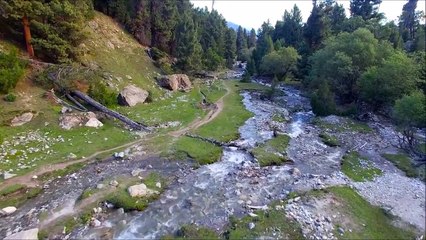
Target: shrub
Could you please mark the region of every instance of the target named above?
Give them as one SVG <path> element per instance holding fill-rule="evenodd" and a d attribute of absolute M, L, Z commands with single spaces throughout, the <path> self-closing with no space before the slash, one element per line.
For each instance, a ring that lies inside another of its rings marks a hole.
<path fill-rule="evenodd" d="M 111 89 L 106 86 L 106 84 L 100 81 L 96 81 L 90 85 L 88 92 L 88 95 L 100 103 L 107 106 L 112 106 L 116 104 L 117 102 L 117 94 Z"/>
<path fill-rule="evenodd" d="M 17 96 L 11 93 L 10 93 L 8 94 L 4 97 L 4 99 L 5 101 L 10 102 L 14 102 L 16 100 Z"/>
<path fill-rule="evenodd" d="M 334 114 L 336 110 L 336 105 L 334 101 L 334 94 L 331 92 L 327 83 L 323 83 L 317 91 L 312 95 L 311 99 L 311 103 L 312 109 L 315 114 L 319 116 L 326 116 L 332 114 Z"/>
<path fill-rule="evenodd" d="M 18 81 L 24 74 L 25 63 L 18 58 L 16 48 L 8 54 L 0 53 L 0 93 L 7 93 L 11 90 L 14 89 Z"/>

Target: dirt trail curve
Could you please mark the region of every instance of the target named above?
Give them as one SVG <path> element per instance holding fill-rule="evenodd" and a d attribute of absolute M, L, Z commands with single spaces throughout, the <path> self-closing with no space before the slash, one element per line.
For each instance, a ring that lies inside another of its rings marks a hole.
<path fill-rule="evenodd" d="M 194 130 L 210 122 L 218 116 L 222 111 L 224 107 L 224 98 L 228 95 L 229 95 L 231 90 L 225 85 L 226 87 L 226 94 L 221 97 L 215 104 L 215 107 L 211 110 L 209 112 L 205 117 L 201 119 L 197 119 L 192 122 L 186 127 L 182 129 L 171 132 L 168 134 L 174 137 L 178 137 L 183 135 L 190 131 L 190 130 Z"/>
<path fill-rule="evenodd" d="M 9 186 L 16 184 L 20 184 L 29 187 L 36 187 L 41 183 L 31 177 L 35 176 L 39 176 L 46 173 L 65 168 L 71 165 L 83 162 L 89 163 L 95 160 L 95 157 L 101 154 L 135 145 L 147 140 L 147 138 L 144 138 L 125 144 L 109 149 L 104 150 L 96 152 L 89 156 L 88 157 L 72 161 L 43 166 L 33 171 L 21 176 L 11 178 L 6 180 L 0 184 L 0 190 L 2 190 Z M 223 99 L 230 94 L 230 89 L 226 86 L 226 94 L 224 95 L 215 103 L 216 107 L 210 111 L 205 117 L 201 119 L 197 119 L 192 122 L 186 127 L 182 129 L 168 133 L 174 137 L 179 137 L 187 133 L 188 131 L 197 129 L 197 128 L 210 122 L 217 117 L 224 107 L 224 103 Z"/>
<path fill-rule="evenodd" d="M 33 171 L 21 176 L 11 178 L 6 180 L 0 184 L 0 190 L 2 190 L 9 186 L 16 184 L 20 184 L 29 187 L 36 187 L 40 182 L 35 179 L 32 179 L 33 176 L 39 176 L 46 173 L 65 168 L 71 165 L 83 162 L 91 162 L 95 160 L 95 157 L 101 154 L 131 146 L 139 143 L 147 139 L 138 139 L 138 140 L 118 146 L 113 148 L 100 151 L 94 153 L 88 157 L 72 161 L 48 165 L 41 166 L 41 167 Z"/>

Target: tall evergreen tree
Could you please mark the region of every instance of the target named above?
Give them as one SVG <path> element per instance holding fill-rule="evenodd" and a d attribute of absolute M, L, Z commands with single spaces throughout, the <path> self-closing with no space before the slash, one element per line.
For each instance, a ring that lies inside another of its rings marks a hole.
<path fill-rule="evenodd" d="M 324 8 L 324 4 L 317 4 L 317 0 L 313 0 L 313 8 L 311 14 L 308 19 L 304 29 L 304 34 L 305 40 L 311 52 L 312 52 L 318 49 L 329 34 L 329 26 L 327 21 L 325 17 Z"/>
<path fill-rule="evenodd" d="M 245 31 L 240 25 L 237 32 L 236 44 L 237 52 L 237 59 L 242 61 L 244 52 L 247 48 L 247 37 L 245 33 Z"/>
<path fill-rule="evenodd" d="M 226 63 L 226 66 L 231 69 L 233 65 L 234 60 L 236 55 L 236 41 L 237 37 L 235 32 L 236 31 L 231 28 L 228 28 L 225 35 L 225 51 L 224 55 Z"/>
<path fill-rule="evenodd" d="M 350 0 L 350 8 L 351 16 L 359 16 L 363 18 L 364 20 L 368 20 L 374 18 L 382 18 L 383 16 L 382 14 L 378 12 L 378 8 L 382 0 Z"/>
<path fill-rule="evenodd" d="M 404 41 L 410 40 L 414 40 L 415 39 L 415 35 L 416 25 L 419 23 L 416 23 L 416 13 L 415 11 L 417 7 L 417 4 L 418 0 L 408 0 L 408 2 L 403 6 L 402 13 L 399 19 L 399 23 L 400 31 L 404 39 Z"/>
<path fill-rule="evenodd" d="M 165 52 L 170 52 L 171 50 L 170 46 L 173 44 L 173 35 L 177 22 L 177 10 L 176 1 L 172 0 L 155 1 L 155 0 L 151 2 L 151 24 L 152 46 L 156 47 Z"/>
<path fill-rule="evenodd" d="M 255 47 L 256 43 L 256 33 L 255 29 L 251 29 L 248 39 L 248 48 L 250 48 Z"/>
<path fill-rule="evenodd" d="M 302 17 L 300 9 L 295 4 L 292 9 L 290 13 L 286 10 L 285 10 L 282 21 L 277 21 L 274 32 L 273 39 L 275 41 L 282 39 L 284 40 L 284 46 L 291 46 L 297 48 L 299 47 L 302 41 L 302 36 L 303 28 Z"/>
<path fill-rule="evenodd" d="M 178 59 L 176 65 L 180 69 L 186 71 L 194 70 L 198 70 L 201 66 L 201 57 L 202 51 L 200 43 L 199 43 L 197 30 L 192 18 L 191 12 L 185 12 L 182 16 L 180 21 L 177 26 L 175 35 L 176 37 L 176 46 L 175 55 Z"/>

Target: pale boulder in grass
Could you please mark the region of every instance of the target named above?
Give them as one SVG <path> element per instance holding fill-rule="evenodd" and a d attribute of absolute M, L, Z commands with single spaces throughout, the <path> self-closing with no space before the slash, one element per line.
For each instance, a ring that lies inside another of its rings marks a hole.
<path fill-rule="evenodd" d="M 12 119 L 11 124 L 10 124 L 12 127 L 21 126 L 31 121 L 34 116 L 34 114 L 30 112 L 26 112 L 28 113 L 23 113 L 23 114 Z"/>
<path fill-rule="evenodd" d="M 155 194 L 159 194 L 159 192 L 154 190 L 149 189 L 146 185 L 142 183 L 143 184 L 134 185 L 129 187 L 128 190 L 129 193 L 131 197 L 139 197 L 150 196 Z"/>
<path fill-rule="evenodd" d="M 103 123 L 101 122 L 96 118 L 91 118 L 86 122 L 85 126 L 88 127 L 98 128 L 103 126 Z"/>
<path fill-rule="evenodd" d="M 138 104 L 139 103 L 144 103 L 148 97 L 149 95 L 148 91 L 144 90 L 133 85 L 129 85 L 124 88 L 119 94 L 117 99 L 119 104 L 125 106 L 134 106 Z"/>

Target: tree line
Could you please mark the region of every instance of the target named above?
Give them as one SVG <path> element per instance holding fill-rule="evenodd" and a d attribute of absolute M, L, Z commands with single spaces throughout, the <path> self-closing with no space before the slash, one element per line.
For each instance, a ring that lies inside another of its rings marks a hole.
<path fill-rule="evenodd" d="M 273 26 L 270 22 L 264 22 L 257 33 L 256 47 L 252 50 L 247 69 L 248 74 L 268 75 L 274 78 L 272 86 L 276 86 L 276 81 L 299 80 L 310 91 L 313 110 L 317 115 L 327 115 L 331 114 L 352 115 L 361 110 L 379 111 L 393 117 L 411 136 L 409 140 L 413 139 L 413 127 L 426 127 L 426 110 L 425 89 L 426 79 L 425 43 L 425 26 L 420 20 L 425 17 L 424 12 L 416 11 L 417 0 L 408 0 L 404 6 L 398 22 L 384 20 L 384 14 L 377 11 L 381 0 L 350 0 L 350 16 L 346 16 L 343 6 L 332 0 L 314 0 L 312 10 L 307 22 L 303 23 L 300 9 L 295 4 L 291 11 L 285 11 L 282 19 Z"/>

